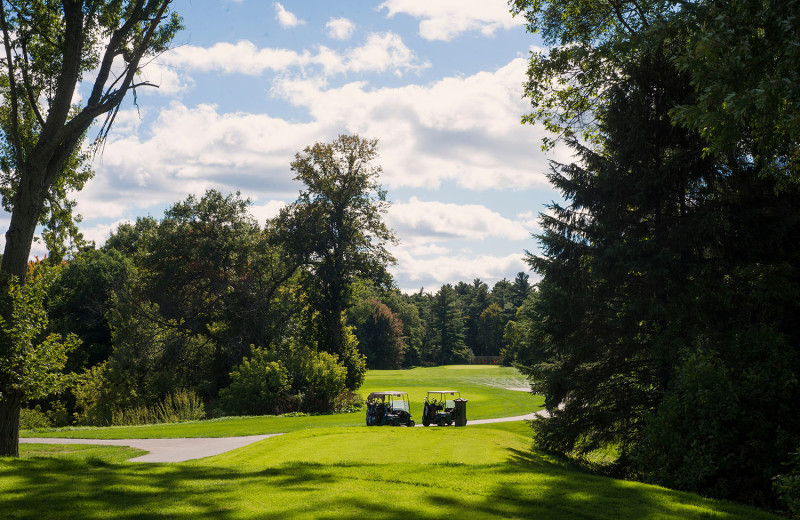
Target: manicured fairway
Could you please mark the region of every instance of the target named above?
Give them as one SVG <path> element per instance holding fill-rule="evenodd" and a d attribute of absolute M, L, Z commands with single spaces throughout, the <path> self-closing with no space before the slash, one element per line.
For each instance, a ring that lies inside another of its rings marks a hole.
<path fill-rule="evenodd" d="M 656 487 L 593 476 L 530 450 L 529 431 L 522 422 L 464 428 L 324 428 L 294 432 L 215 457 L 192 462 L 171 465 L 119 463 L 110 447 L 92 457 L 57 458 L 37 456 L 20 460 L 0 459 L 0 509 L 8 519 L 201 518 L 241 519 L 250 518 L 348 519 L 363 518 L 392 519 L 457 517 L 461 519 L 545 518 L 550 519 L 689 519 L 762 520 L 778 518 L 749 508 Z M 28 445 L 23 450 L 39 450 L 38 445 Z"/>
<path fill-rule="evenodd" d="M 404 390 L 410 394 L 412 416 L 419 422 L 426 390 L 453 389 L 461 391 L 464 398 L 468 399 L 467 408 L 468 419 L 482 419 L 522 415 L 543 408 L 543 398 L 524 392 L 506 389 L 527 385 L 526 381 L 517 370 L 509 367 L 457 365 L 451 366 L 390 371 L 370 371 L 360 392 L 364 398 L 374 390 Z M 174 424 L 103 428 L 69 428 L 22 433 L 26 437 L 66 437 L 111 439 L 146 438 L 209 437 L 240 436 L 297 431 L 310 428 L 352 426 L 362 426 L 365 422 L 363 413 L 344 414 L 298 417 L 239 417 Z"/>
<path fill-rule="evenodd" d="M 0 459 L 0 518 L 7 519 L 288 519 L 435 519 L 454 516 L 460 520 L 525 518 L 611 520 L 676 519 L 765 520 L 777 517 L 749 508 L 656 487 L 595 476 L 532 449 L 530 427 L 523 422 L 474 425 L 463 428 L 366 428 L 362 413 L 309 417 L 271 417 L 231 418 L 173 425 L 57 431 L 46 435 L 96 438 L 214 436 L 288 432 L 227 453 L 184 463 L 156 464 L 124 462 L 142 452 L 126 448 L 75 445 L 65 446 L 22 444 L 22 459 Z M 458 389 L 468 400 L 469 419 L 519 415 L 541 408 L 541 400 L 527 393 L 504 389 L 526 384 L 517 371 L 506 367 L 457 367 L 369 372 L 362 394 L 375 390 L 405 390 L 412 396 L 412 413 L 418 416 L 426 389 Z"/>

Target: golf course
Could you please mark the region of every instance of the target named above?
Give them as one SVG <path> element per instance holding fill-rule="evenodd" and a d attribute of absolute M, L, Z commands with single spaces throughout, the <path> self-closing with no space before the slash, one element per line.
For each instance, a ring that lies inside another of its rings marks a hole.
<path fill-rule="evenodd" d="M 243 519 L 248 518 L 438 518 L 457 514 L 459 518 L 638 519 L 764 519 L 777 517 L 747 507 L 654 486 L 593 475 L 569 463 L 536 451 L 531 445 L 530 427 L 522 421 L 439 428 L 365 427 L 363 412 L 320 416 L 226 418 L 177 424 L 103 428 L 80 428 L 22 432 L 23 437 L 66 437 L 104 439 L 219 437 L 283 433 L 217 456 L 170 464 L 127 462 L 143 451 L 119 446 L 21 444 L 21 459 L 0 458 L 0 510 L 4 519 L 197 518 Z M 518 390 L 526 381 L 514 368 L 492 366 L 449 366 L 398 371 L 370 371 L 360 394 L 381 390 L 399 390 L 409 392 L 412 416 L 419 418 L 426 390 L 459 390 L 467 402 L 468 420 L 488 419 L 522 415 L 542 408 L 542 398 Z"/>

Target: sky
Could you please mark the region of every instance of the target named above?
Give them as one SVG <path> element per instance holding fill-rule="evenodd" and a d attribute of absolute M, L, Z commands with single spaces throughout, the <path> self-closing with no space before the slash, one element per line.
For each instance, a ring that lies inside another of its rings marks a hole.
<path fill-rule="evenodd" d="M 550 160 L 569 161 L 563 151 L 544 153 L 540 148 L 543 129 L 519 122 L 531 106 L 522 96 L 528 53 L 542 43 L 526 31 L 522 20 L 511 17 L 506 0 L 283 0 L 175 0 L 174 6 L 187 27 L 176 37 L 173 49 L 147 65 L 142 75 L 160 88 L 141 88 L 126 100 L 102 152 L 94 161 L 95 177 L 75 196 L 83 235 L 100 246 L 120 223 L 148 215 L 158 218 L 174 203 L 212 188 L 225 193 L 238 192 L 252 201 L 251 211 L 261 224 L 298 196 L 301 187 L 288 167 L 296 153 L 317 142 L 331 142 L 341 133 L 379 139 L 380 181 L 392 204 L 384 219 L 400 241 L 389 248 L 398 261 L 390 270 L 400 290 L 435 292 L 443 284 L 480 279 L 490 284 L 523 271 L 536 278 L 524 261 L 525 251 L 537 252 L 538 215 L 558 194 L 545 179 Z M 33 254 L 43 254 L 41 245 L 34 244 Z"/>

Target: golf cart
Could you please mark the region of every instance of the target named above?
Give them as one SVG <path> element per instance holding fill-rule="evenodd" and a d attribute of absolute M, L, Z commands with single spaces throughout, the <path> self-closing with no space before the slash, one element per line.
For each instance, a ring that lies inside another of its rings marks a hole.
<path fill-rule="evenodd" d="M 447 390 L 442 391 L 428 391 L 424 403 L 423 417 L 422 422 L 425 427 L 434 424 L 440 426 L 449 426 L 455 422 L 458 427 L 466 424 L 466 411 L 465 406 L 466 400 L 462 400 L 459 391 Z M 458 414 L 459 410 L 463 416 L 463 421 L 459 420 Z M 457 400 L 461 406 L 457 409 Z"/>
<path fill-rule="evenodd" d="M 396 391 L 386 391 L 382 392 L 374 392 L 370 393 L 366 401 L 367 406 L 366 417 L 366 426 L 377 426 L 388 425 L 393 426 L 404 425 L 412 427 L 416 424 L 411 417 L 408 395 L 406 392 Z"/>

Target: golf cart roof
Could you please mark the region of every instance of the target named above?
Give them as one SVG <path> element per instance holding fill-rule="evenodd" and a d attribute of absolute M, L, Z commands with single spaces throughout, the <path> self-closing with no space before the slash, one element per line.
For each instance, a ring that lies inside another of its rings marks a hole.
<path fill-rule="evenodd" d="M 407 392 L 399 391 L 383 391 L 381 392 L 373 392 L 369 394 L 368 398 L 387 396 L 401 397 L 408 394 Z"/>
<path fill-rule="evenodd" d="M 456 394 L 460 394 L 460 392 L 456 390 L 437 390 L 433 391 L 429 391 L 426 393 L 445 394 L 449 394 L 453 395 Z"/>

